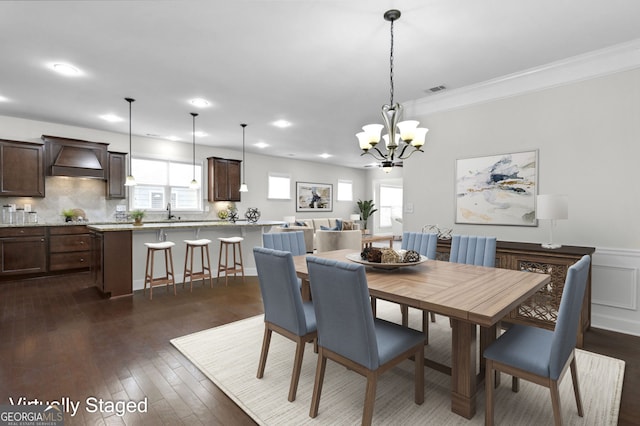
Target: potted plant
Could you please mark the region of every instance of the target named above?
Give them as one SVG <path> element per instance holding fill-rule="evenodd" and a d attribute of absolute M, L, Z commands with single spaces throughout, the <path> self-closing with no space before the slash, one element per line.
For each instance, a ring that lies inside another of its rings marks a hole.
<path fill-rule="evenodd" d="M 363 226 L 366 231 L 367 225 L 368 219 L 372 214 L 378 210 L 373 207 L 375 206 L 373 200 L 358 200 L 357 205 L 360 212 L 360 215 L 363 222 Z"/>
<path fill-rule="evenodd" d="M 73 221 L 74 213 L 72 209 L 64 209 L 62 212 L 62 214 L 65 218 L 65 222 L 69 222 Z"/>
<path fill-rule="evenodd" d="M 141 226 L 142 224 L 142 220 L 145 215 L 145 211 L 137 209 L 138 210 L 135 210 L 131 211 L 130 215 L 134 220 L 134 225 L 137 226 Z"/>

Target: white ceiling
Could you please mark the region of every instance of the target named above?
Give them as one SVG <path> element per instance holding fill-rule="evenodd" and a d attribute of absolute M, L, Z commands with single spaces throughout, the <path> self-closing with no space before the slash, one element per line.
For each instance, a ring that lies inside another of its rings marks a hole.
<path fill-rule="evenodd" d="M 547 0 L 527 1 L 499 0 L 231 0 L 166 0 L 162 1 L 0 1 L 0 115 L 12 116 L 123 133 L 128 133 L 128 105 L 123 97 L 133 97 L 133 133 L 137 135 L 177 136 L 184 141 L 191 142 L 192 111 L 200 113 L 195 127 L 209 136 L 198 137 L 196 143 L 241 150 L 242 138 L 241 121 L 249 124 L 246 135 L 247 151 L 358 167 L 371 162 L 371 157 L 361 157 L 354 134 L 365 124 L 380 121 L 380 107 L 389 101 L 389 24 L 381 17 L 387 9 L 399 8 L 403 15 L 395 24 L 395 100 L 403 102 L 428 96 L 425 90 L 440 85 L 455 89 L 631 40 L 640 38 L 640 2 L 636 0 Z M 51 62 L 68 62 L 83 71 L 82 77 L 65 78 L 45 68 Z M 197 97 L 208 99 L 212 105 L 201 110 L 187 103 Z M 126 118 L 122 123 L 108 123 L 98 116 L 110 113 Z M 270 125 L 277 119 L 289 120 L 293 125 L 285 130 Z M 263 151 L 252 145 L 260 140 L 271 146 Z M 337 154 L 326 161 L 317 156 L 324 152 Z"/>

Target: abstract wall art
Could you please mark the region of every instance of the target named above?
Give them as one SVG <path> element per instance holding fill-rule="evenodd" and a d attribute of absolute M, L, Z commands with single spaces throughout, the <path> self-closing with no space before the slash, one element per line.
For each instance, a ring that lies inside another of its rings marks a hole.
<path fill-rule="evenodd" d="M 538 156 L 538 150 L 462 159 L 456 160 L 455 183 L 455 223 L 465 224 L 511 225 L 522 226 L 537 226 L 536 213 L 536 207 Z"/>
<path fill-rule="evenodd" d="M 296 211 L 300 212 L 309 211 L 323 211 L 328 212 L 332 211 L 332 185 L 330 184 L 300 182 L 296 182 Z"/>

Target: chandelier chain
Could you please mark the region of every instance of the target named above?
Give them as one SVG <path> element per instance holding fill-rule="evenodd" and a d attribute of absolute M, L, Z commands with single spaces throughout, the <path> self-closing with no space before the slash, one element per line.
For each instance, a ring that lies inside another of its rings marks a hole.
<path fill-rule="evenodd" d="M 393 71 L 394 63 L 394 34 L 393 30 L 394 26 L 394 20 L 391 20 L 390 29 L 390 38 L 391 42 L 390 47 L 390 103 L 390 107 L 393 107 L 394 103 L 394 75 Z"/>

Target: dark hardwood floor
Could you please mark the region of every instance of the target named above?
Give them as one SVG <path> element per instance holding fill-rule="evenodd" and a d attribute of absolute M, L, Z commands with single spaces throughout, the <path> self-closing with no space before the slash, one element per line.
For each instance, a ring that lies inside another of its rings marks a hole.
<path fill-rule="evenodd" d="M 256 277 L 247 277 L 246 282 L 230 279 L 228 288 L 215 282 L 213 289 L 196 285 L 192 293 L 178 285 L 177 297 L 161 288 L 155 288 L 153 302 L 139 292 L 133 296 L 110 300 L 101 298 L 90 282 L 88 272 L 55 277 L 12 282 L 0 282 L 0 404 L 8 404 L 10 398 L 26 397 L 30 399 L 55 400 L 65 397 L 82 402 L 81 410 L 73 417 L 66 415 L 66 424 L 175 424 L 237 425 L 254 424 L 252 420 L 176 350 L 168 341 L 173 338 L 262 313 L 262 305 Z M 619 425 L 640 425 L 640 338 L 594 329 L 586 334 L 586 349 L 626 360 L 626 369 Z M 140 401 L 147 397 L 149 413 L 120 416 L 85 412 L 84 401 L 90 396 L 108 401 Z"/>

